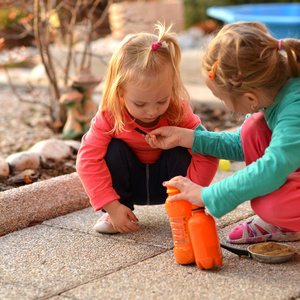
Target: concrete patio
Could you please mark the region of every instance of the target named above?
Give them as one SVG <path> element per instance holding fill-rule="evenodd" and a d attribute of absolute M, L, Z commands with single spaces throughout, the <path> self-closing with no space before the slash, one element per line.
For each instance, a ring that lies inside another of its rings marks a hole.
<path fill-rule="evenodd" d="M 94 231 L 93 226 L 100 214 L 89 207 L 44 221 L 39 224 L 9 233 L 0 238 L 0 299 L 7 299 L 184 299 L 300 299 L 300 257 L 298 253 L 290 262 L 279 264 L 264 264 L 249 258 L 242 258 L 223 249 L 223 265 L 209 270 L 199 270 L 195 264 L 185 266 L 177 264 L 173 255 L 173 244 L 169 222 L 163 205 L 157 206 L 137 206 L 135 212 L 139 220 L 140 231 L 128 234 L 104 235 Z M 62 198 L 64 191 L 74 195 L 74 207 L 86 202 L 84 193 L 81 194 L 82 188 L 77 181 L 76 174 L 66 175 L 63 181 L 65 188 L 60 186 L 61 194 L 48 194 L 48 192 L 57 182 L 51 178 L 43 187 L 44 199 L 48 198 L 47 210 L 57 202 L 68 204 L 69 198 Z M 225 236 L 236 224 L 248 219 L 254 214 L 247 203 L 216 221 L 221 242 L 226 243 Z M 20 209 L 20 215 L 27 219 L 33 214 L 31 198 L 36 193 L 35 188 L 41 189 L 35 184 L 29 193 L 23 193 L 23 205 Z M 243 166 L 239 163 L 233 163 L 230 171 L 226 172 L 218 171 L 215 182 L 230 175 Z M 2 192 L 1 201 L 10 200 L 12 207 L 16 200 L 11 193 L 7 200 L 7 192 Z M 288 243 L 300 252 L 300 242 Z M 77 188 L 72 193 L 69 189 L 75 181 Z M 1 211 L 1 219 L 6 217 L 5 212 Z M 236 246 L 245 249 L 247 245 Z"/>

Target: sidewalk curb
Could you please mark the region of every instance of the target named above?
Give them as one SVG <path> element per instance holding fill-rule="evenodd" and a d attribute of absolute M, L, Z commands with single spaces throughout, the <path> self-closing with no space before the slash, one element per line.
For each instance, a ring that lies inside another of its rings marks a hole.
<path fill-rule="evenodd" d="M 50 219 L 89 207 L 90 205 L 89 199 L 81 183 L 77 173 L 76 172 L 71 174 L 59 176 L 54 178 L 24 186 L 6 191 L 0 193 L 0 236 L 40 223 L 46 220 Z"/>

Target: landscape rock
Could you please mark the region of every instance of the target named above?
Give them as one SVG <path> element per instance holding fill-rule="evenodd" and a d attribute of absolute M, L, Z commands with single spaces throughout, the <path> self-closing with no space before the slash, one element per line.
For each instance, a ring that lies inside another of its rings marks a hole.
<path fill-rule="evenodd" d="M 42 159 L 40 154 L 35 152 L 27 151 L 21 151 L 23 152 L 18 152 L 11 155 L 6 159 L 6 161 L 11 167 L 12 172 L 20 172 L 26 169 L 37 169 L 40 165 L 41 159 Z"/>
<path fill-rule="evenodd" d="M 81 142 L 74 140 L 64 140 L 65 144 L 67 145 L 78 152 L 80 148 L 81 144 Z"/>
<path fill-rule="evenodd" d="M 4 178 L 8 176 L 10 171 L 9 166 L 9 165 L 6 160 L 5 160 L 2 158 L 0 158 L 0 178 L 4 177 Z"/>
<path fill-rule="evenodd" d="M 70 156 L 71 154 L 71 149 L 64 141 L 57 139 L 47 139 L 49 140 L 44 140 L 39 142 L 29 149 L 29 151 L 38 153 L 47 159 L 51 159 L 55 161 L 59 161 L 64 159 Z"/>

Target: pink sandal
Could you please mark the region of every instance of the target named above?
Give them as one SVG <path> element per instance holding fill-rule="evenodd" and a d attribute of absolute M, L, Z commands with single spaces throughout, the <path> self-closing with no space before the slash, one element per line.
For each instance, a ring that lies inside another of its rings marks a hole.
<path fill-rule="evenodd" d="M 279 241 L 281 242 L 296 241 L 300 239 L 300 232 L 294 231 L 284 228 L 279 227 L 266 223 L 258 217 L 256 217 L 251 220 L 243 223 L 239 225 L 230 232 L 227 238 L 228 241 L 235 244 L 246 243 L 255 243 L 267 241 Z"/>

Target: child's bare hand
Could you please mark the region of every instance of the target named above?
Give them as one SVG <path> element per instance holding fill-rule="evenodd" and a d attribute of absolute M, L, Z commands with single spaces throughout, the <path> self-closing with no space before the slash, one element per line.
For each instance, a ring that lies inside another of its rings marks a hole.
<path fill-rule="evenodd" d="M 194 136 L 194 130 L 190 129 L 173 126 L 167 126 L 165 127 L 161 127 L 154 130 L 147 134 L 145 137 L 146 142 L 153 148 L 158 148 L 166 150 L 166 149 L 170 149 L 175 147 L 180 146 L 187 148 L 191 148 L 193 144 Z"/>
<path fill-rule="evenodd" d="M 109 211 L 109 216 L 110 216 L 113 227 L 118 231 L 122 233 L 126 233 L 139 230 L 140 228 L 132 222 L 138 222 L 138 220 L 134 213 L 131 210 L 131 209 L 121 204 L 115 208 L 111 211 Z"/>
<path fill-rule="evenodd" d="M 179 128 L 174 126 L 168 126 L 164 127 L 161 127 L 154 130 L 147 134 L 145 137 L 146 142 L 153 148 L 170 149 L 175 147 L 179 145 Z"/>
<path fill-rule="evenodd" d="M 170 202 L 183 199 L 188 201 L 193 204 L 200 207 L 204 207 L 205 205 L 203 202 L 201 195 L 202 189 L 202 187 L 194 183 L 189 179 L 185 177 L 180 176 L 176 176 L 170 180 L 163 183 L 164 186 L 174 187 L 181 191 L 180 192 L 180 193 L 173 196 L 167 199 L 170 201 Z"/>

